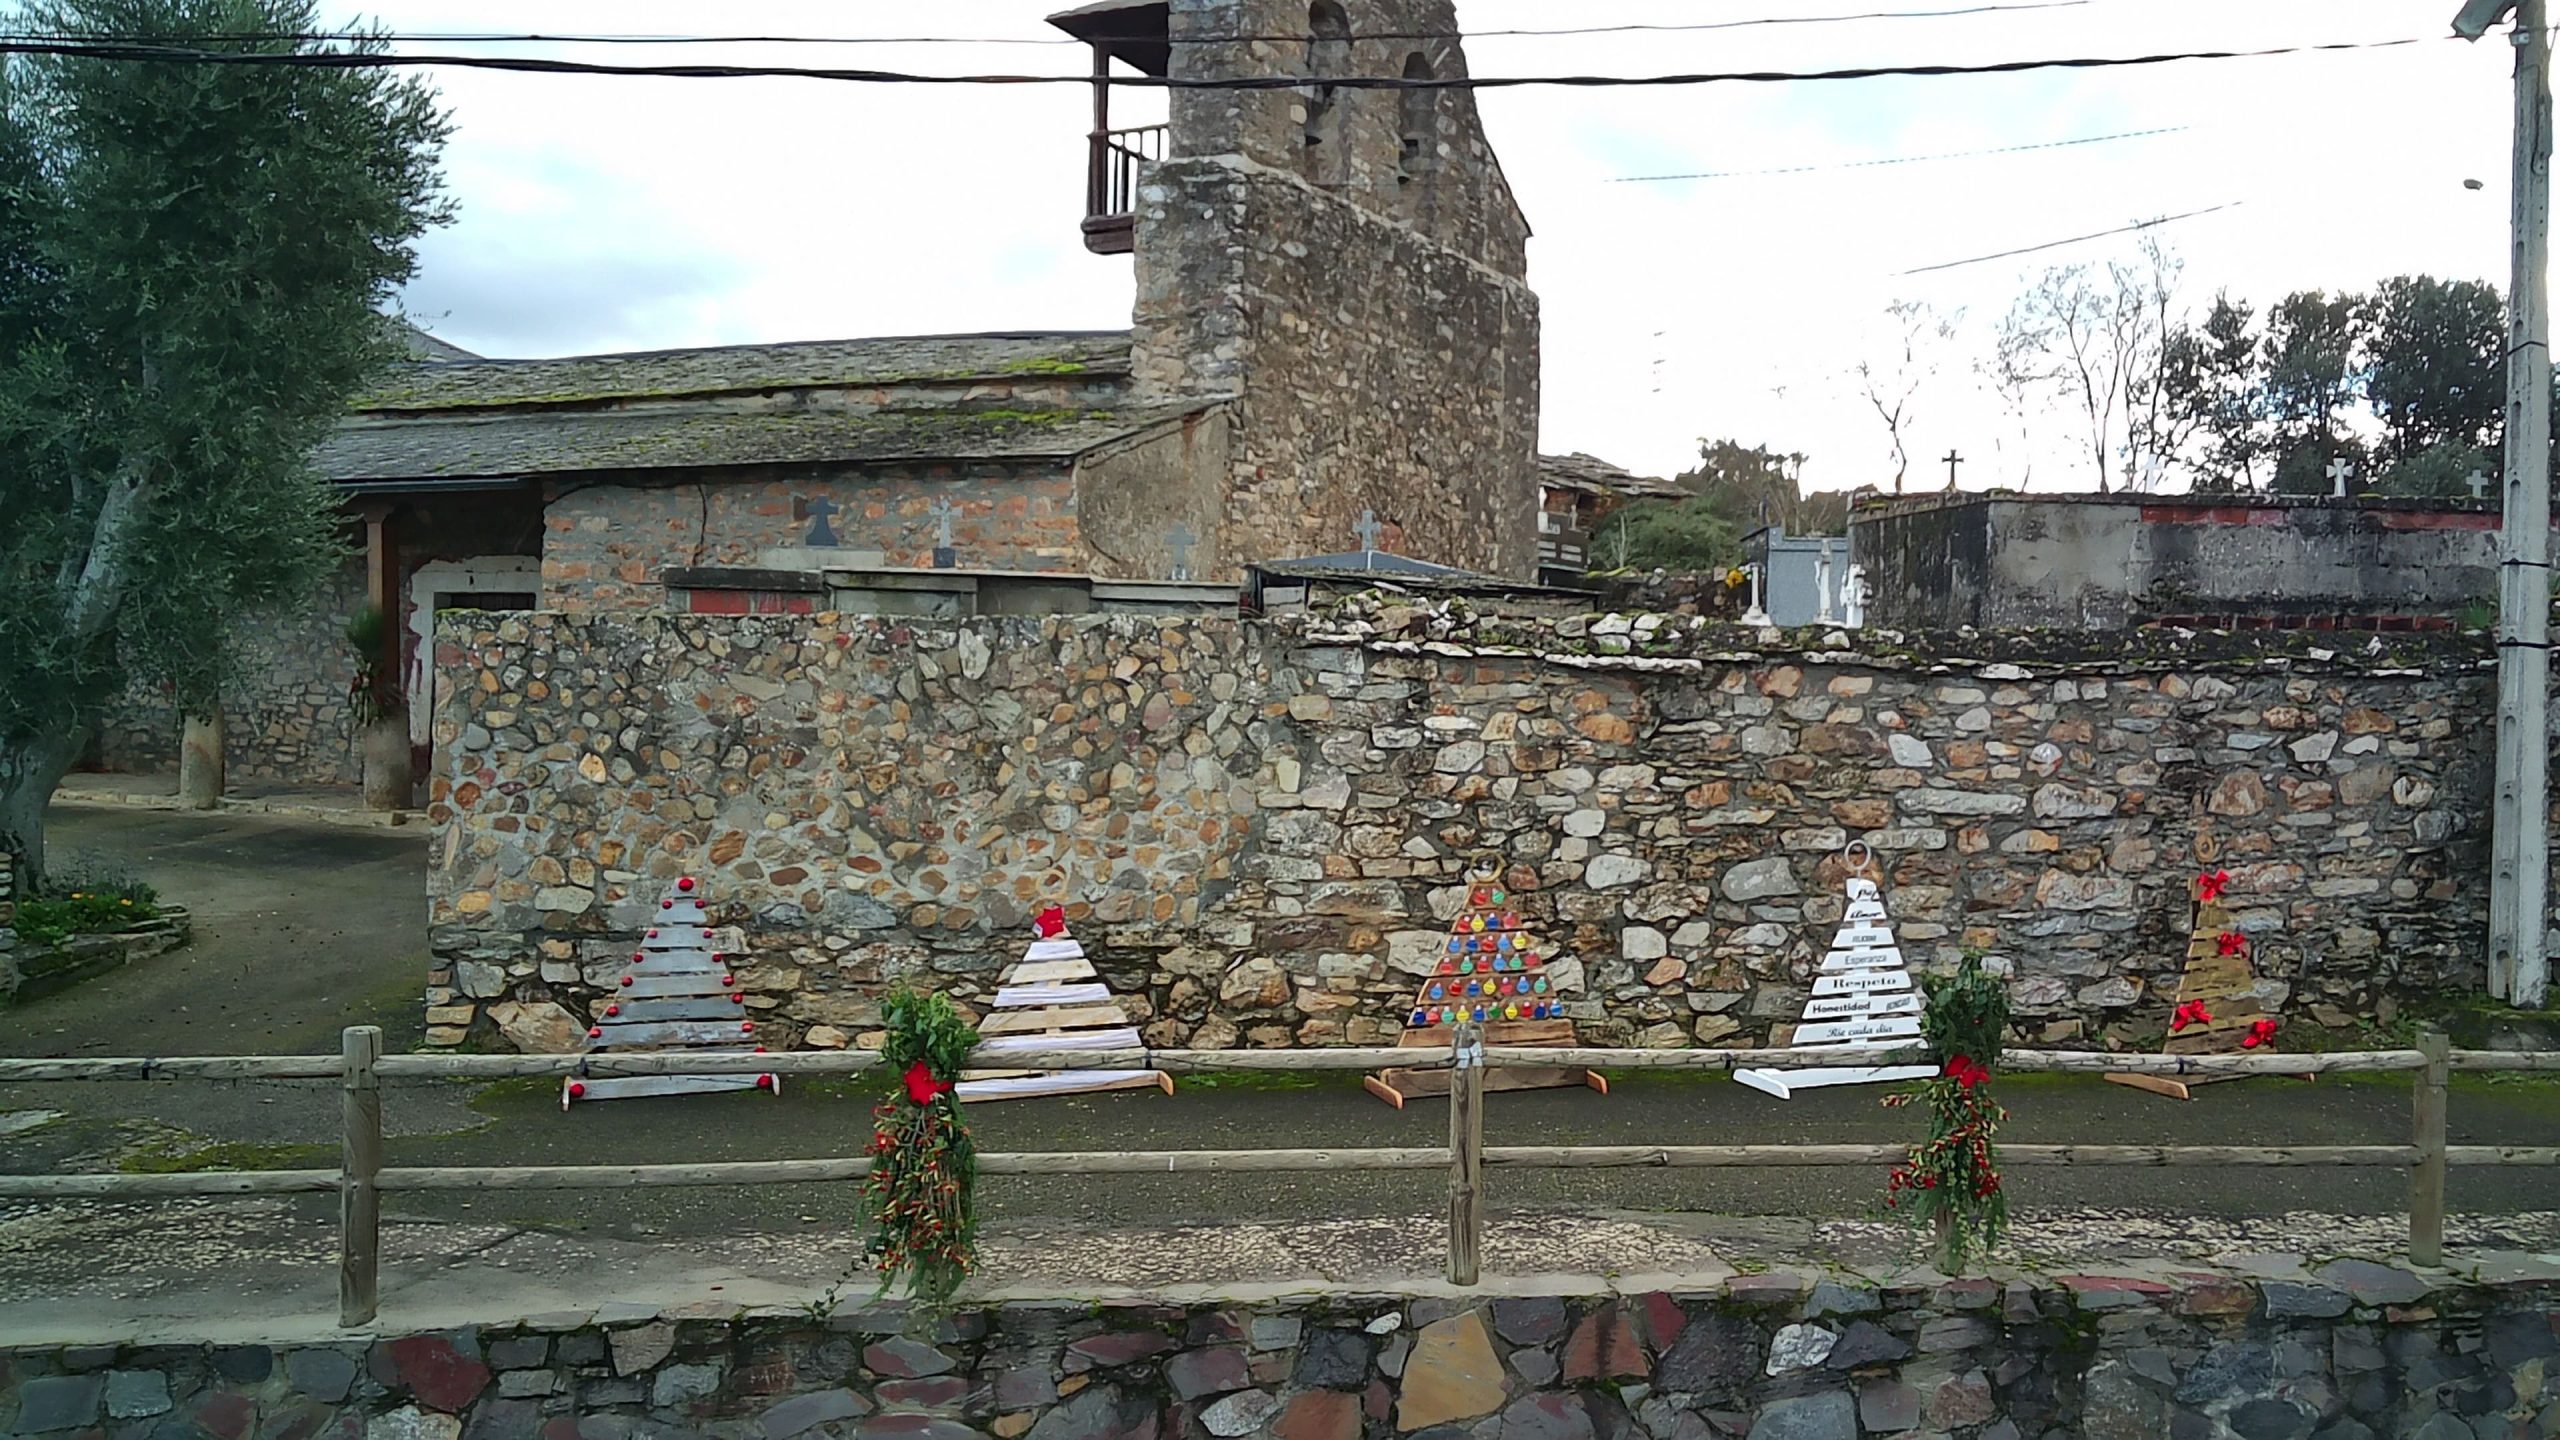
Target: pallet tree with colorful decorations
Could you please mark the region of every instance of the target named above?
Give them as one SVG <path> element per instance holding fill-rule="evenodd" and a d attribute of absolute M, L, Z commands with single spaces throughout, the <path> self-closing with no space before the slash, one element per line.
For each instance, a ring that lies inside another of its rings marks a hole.
<path fill-rule="evenodd" d="M 1516 897 L 1502 881 L 1499 862 L 1481 862 L 1469 876 L 1464 899 L 1433 972 L 1418 985 L 1414 1000 L 1404 1013 L 1399 1047 L 1451 1047 L 1461 1022 L 1481 1027 L 1486 1045 L 1570 1047 L 1576 1043 L 1574 1022 L 1563 1015 L 1563 996 L 1555 990 L 1548 957 L 1519 914 Z M 1606 1078 L 1581 1067 L 1504 1068 L 1488 1069 L 1483 1080 L 1487 1089 L 1539 1088 L 1581 1084 L 1606 1095 Z M 1410 1097 L 1449 1093 L 1448 1071 L 1393 1068 L 1363 1079 L 1369 1091 L 1399 1108 Z"/>
<path fill-rule="evenodd" d="M 1138 1049 L 1144 1041 L 1067 928 L 1063 908 L 1051 906 L 1034 919 L 1035 936 L 1022 958 L 1002 978 L 988 1014 L 978 1027 L 982 1038 L 973 1055 L 980 1058 L 1027 1050 Z M 971 1070 L 964 1073 L 956 1089 L 962 1101 L 974 1101 L 1137 1088 L 1175 1089 L 1170 1076 L 1156 1069 L 1055 1071 Z"/>
<path fill-rule="evenodd" d="M 2270 1048 L 2279 1023 L 2265 1013 L 2258 998 L 2249 937 L 2236 929 L 2223 897 L 2232 877 L 2223 869 L 2208 869 L 2196 877 L 2189 945 L 2164 1049 L 2169 1054 L 2207 1054 Z M 2190 1099 L 2195 1086 L 2236 1077 L 2222 1075 L 2166 1076 L 2110 1072 L 2108 1080 L 2180 1099 Z M 2209 856 L 2210 846 L 2199 847 Z"/>
<path fill-rule="evenodd" d="M 587 1037 L 590 1057 L 638 1053 L 681 1053 L 707 1056 L 764 1053 L 735 974 L 722 955 L 712 949 L 698 881 L 686 876 L 675 882 L 612 992 L 598 1005 Z M 778 1076 L 754 1073 L 593 1077 L 583 1063 L 580 1072 L 564 1081 L 562 1109 L 578 1101 L 758 1089 L 778 1093 Z"/>
<path fill-rule="evenodd" d="M 1863 842 L 1854 842 L 1847 851 L 1846 908 L 1790 1044 L 1795 1048 L 1827 1047 L 1894 1048 L 1920 1042 L 1922 1004 L 1889 921 L 1873 871 L 1873 857 Z M 1848 1065 L 1803 1069 L 1744 1069 L 1734 1072 L 1735 1080 L 1786 1100 L 1796 1091 L 1827 1086 L 1926 1079 L 1939 1073 L 1933 1065 Z"/>

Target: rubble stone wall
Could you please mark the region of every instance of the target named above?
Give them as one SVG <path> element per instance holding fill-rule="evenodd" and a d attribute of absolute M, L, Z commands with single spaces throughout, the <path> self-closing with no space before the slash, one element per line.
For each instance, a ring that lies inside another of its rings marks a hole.
<path fill-rule="evenodd" d="M 1972 637 L 1967 658 L 1881 634 L 1759 636 L 1688 617 L 1604 615 L 1525 625 L 1406 609 L 1265 623 L 1110 616 L 925 623 L 884 618 L 447 613 L 432 795 L 430 1043 L 572 1049 L 668 882 L 699 874 L 767 1040 L 833 1046 L 861 1040 L 889 986 L 916 983 L 978 1001 L 1022 950 L 1032 913 L 1057 900 L 1152 1044 L 1208 1047 L 1381 1042 L 1436 959 L 1471 860 L 1499 854 L 1587 1043 L 1659 1045 L 1784 1043 L 1841 912 L 1842 846 L 1862 839 L 1880 858 L 1889 913 L 1916 965 L 1951 966 L 1972 945 L 2007 963 L 2026 1039 L 2156 1043 L 2173 999 L 2202 839 L 2258 955 L 2263 999 L 2291 1023 L 2348 1024 L 2417 991 L 2478 986 L 2484 929 L 2492 662 L 2478 640 L 2414 636 L 2346 653 L 2298 636 Z"/>
<path fill-rule="evenodd" d="M 1957 1440 L 2158 1440 L 2165 1436 L 2311 1437 L 2544 1435 L 2553 1431 L 2560 1367 L 2548 1282 L 2433 1286 L 2406 1272 L 2349 1260 L 2288 1280 L 2182 1274 L 2174 1283 L 2084 1275 L 2046 1283 L 1969 1280 L 1870 1287 L 1785 1274 L 1742 1276 L 1696 1291 L 1480 1299 L 1334 1293 L 1243 1305 L 1021 1301 L 930 1316 L 884 1305 L 826 1314 L 691 1318 L 570 1312 L 463 1330 L 287 1343 L 45 1346 L 0 1351 L 0 1425 L 13 1434 L 417 1437 L 421 1440 L 579 1440 L 633 1435 L 689 1440 L 913 1437 L 917 1440 L 1124 1440 L 1264 1436 L 1285 1440 L 1859 1440 L 1859 1436 L 1932 1435 Z"/>

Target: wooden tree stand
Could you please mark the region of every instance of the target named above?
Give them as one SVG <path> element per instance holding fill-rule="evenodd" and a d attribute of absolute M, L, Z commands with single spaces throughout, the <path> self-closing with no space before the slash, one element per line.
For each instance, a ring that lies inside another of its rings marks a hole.
<path fill-rule="evenodd" d="M 2243 1043 L 2251 1029 L 2268 1018 L 2256 998 L 2254 973 L 2245 939 L 2229 954 L 2223 953 L 2222 935 L 2231 934 L 2229 910 L 2220 902 L 2220 887 L 2211 875 L 2200 878 L 2188 953 L 2173 1012 L 2173 1029 L 2163 1045 L 2164 1053 L 2175 1055 L 2229 1054 L 2248 1048 Z M 2110 1072 L 2103 1077 L 2111 1082 L 2186 1101 L 2199 1086 L 2246 1077 L 2233 1075 L 2201 1075 L 2178 1077 Z M 2201 1006 L 2210 1020 L 2179 1022 L 2193 1006 Z M 2308 1082 L 2315 1077 L 2306 1073 L 2296 1078 Z"/>
<path fill-rule="evenodd" d="M 1581 1084 L 1605 1096 L 1609 1088 L 1604 1075 L 1581 1067 L 1529 1068 L 1486 1068 L 1481 1085 L 1488 1090 L 1555 1088 Z M 1453 1087 L 1449 1070 L 1392 1068 L 1363 1078 L 1364 1087 L 1379 1098 L 1401 1109 L 1407 1098 L 1448 1095 Z M 1577 1042 L 1573 1021 L 1562 1019 L 1487 1022 L 1481 1027 L 1485 1045 L 1572 1048 Z M 1455 1042 L 1455 1027 L 1447 1025 L 1405 1030 L 1398 1040 L 1399 1047 L 1451 1047 Z"/>

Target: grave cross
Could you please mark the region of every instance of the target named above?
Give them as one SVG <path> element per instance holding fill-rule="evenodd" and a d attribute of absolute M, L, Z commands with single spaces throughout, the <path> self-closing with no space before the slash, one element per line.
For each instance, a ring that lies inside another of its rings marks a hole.
<path fill-rule="evenodd" d="M 1177 581 L 1188 581 L 1191 577 L 1188 562 L 1189 551 L 1199 538 L 1187 525 L 1177 523 L 1166 531 L 1165 540 L 1172 557 L 1170 579 Z"/>
<path fill-rule="evenodd" d="M 1364 509 L 1359 520 L 1353 527 L 1359 539 L 1361 550 L 1374 551 L 1384 527 L 1377 519 L 1372 510 Z"/>
<path fill-rule="evenodd" d="M 1949 480 L 1948 487 L 1951 491 L 1957 488 L 1957 467 L 1962 463 L 1963 459 L 1955 448 L 1951 447 L 1949 454 L 1942 458 L 1949 468 Z"/>
<path fill-rule="evenodd" d="M 953 545 L 953 522 L 958 512 L 947 498 L 937 499 L 929 511 L 936 521 L 936 542 L 938 547 L 948 549 Z"/>
<path fill-rule="evenodd" d="M 2333 498 L 2346 498 L 2349 492 L 2349 486 L 2355 474 L 2355 466 L 2344 457 L 2332 458 L 2324 474 L 2333 482 Z"/>
<path fill-rule="evenodd" d="M 2477 501 L 2484 499 L 2488 481 L 2483 472 L 2475 467 L 2467 476 L 2467 484 L 2470 491 L 2471 498 Z"/>
<path fill-rule="evenodd" d="M 812 522 L 803 543 L 809 547 L 837 547 L 841 542 L 829 523 L 833 514 L 838 513 L 841 507 L 829 498 L 820 496 L 815 498 L 804 498 L 795 502 L 797 517 Z"/>

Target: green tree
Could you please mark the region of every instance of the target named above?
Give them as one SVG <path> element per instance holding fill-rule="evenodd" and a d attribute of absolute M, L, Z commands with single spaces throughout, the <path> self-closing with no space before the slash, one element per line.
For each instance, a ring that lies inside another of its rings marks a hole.
<path fill-rule="evenodd" d="M 2346 292 L 2333 297 L 2317 290 L 2288 294 L 2268 311 L 2260 352 L 2260 408 L 2268 427 L 2267 450 L 2274 464 L 2271 488 L 2280 493 L 2316 495 L 2329 493 L 2332 487 L 2324 473 L 2332 458 L 2359 458 L 2362 447 L 2340 432 L 2340 416 L 2358 397 L 2364 383 L 2358 354 L 2368 331 L 2371 309 L 2365 298 Z"/>
<path fill-rule="evenodd" d="M 0 504 L 16 523 L 0 528 L 0 830 L 41 870 L 43 807 L 131 660 L 181 681 L 197 705 L 220 668 L 198 663 L 205 647 L 221 648 L 225 617 L 303 593 L 333 555 L 334 500 L 307 459 L 352 392 L 392 353 L 380 311 L 412 271 L 414 239 L 449 216 L 436 164 L 448 126 L 424 84 L 373 68 L 187 63 L 37 54 L 0 66 Z M 272 55 L 379 50 L 379 42 L 301 40 L 322 28 L 310 0 L 31 0 L 0 11 L 17 32 Z"/>
<path fill-rule="evenodd" d="M 2365 394 L 2373 411 L 2386 427 L 2380 454 L 2387 465 L 2400 466 L 2431 450 L 2448 445 L 2477 449 L 2495 442 L 2503 427 L 2506 312 L 2499 289 L 2478 281 L 2445 281 L 2422 275 L 2393 277 L 2378 286 L 2372 299 L 2366 360 Z"/>
<path fill-rule="evenodd" d="M 1677 484 L 1710 502 L 1743 534 L 1767 524 L 1781 524 L 1789 534 L 1843 533 L 1850 497 L 1844 492 L 1803 493 L 1799 476 L 1806 457 L 1800 453 L 1775 453 L 1762 446 L 1745 447 L 1730 439 L 1701 440 L 1701 464 L 1678 477 Z"/>
<path fill-rule="evenodd" d="M 2219 294 L 2201 324 L 2175 326 L 2163 341 L 2157 407 L 2142 420 L 2148 429 L 2140 444 L 2167 465 L 2188 471 L 2194 489 L 2201 492 L 2239 492 L 2253 487 L 2252 470 L 2261 448 L 2255 312 L 2251 306 Z"/>
<path fill-rule="evenodd" d="M 1674 501 L 1638 501 L 1613 510 L 1602 523 L 1592 545 L 1592 564 L 1607 569 L 1697 571 L 1723 569 L 1741 560 L 1740 531 L 1716 500 L 1701 496 Z"/>

